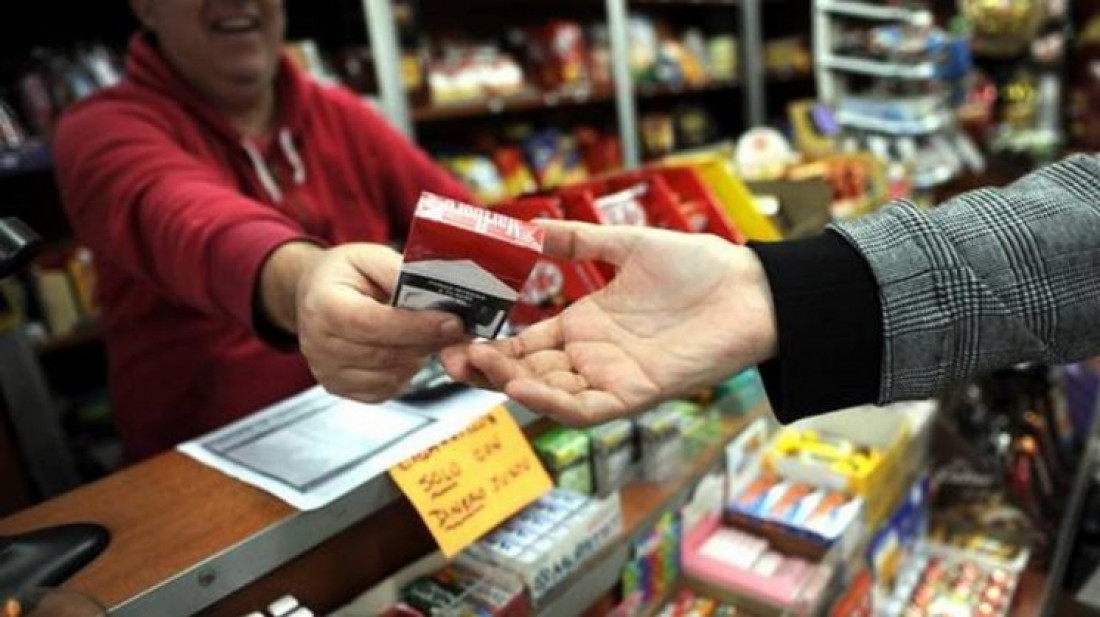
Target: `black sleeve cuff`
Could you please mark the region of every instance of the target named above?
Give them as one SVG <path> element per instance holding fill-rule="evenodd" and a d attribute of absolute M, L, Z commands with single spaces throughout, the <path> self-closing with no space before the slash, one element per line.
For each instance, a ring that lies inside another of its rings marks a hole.
<path fill-rule="evenodd" d="M 285 352 L 295 352 L 299 349 L 297 336 L 284 330 L 272 322 L 261 307 L 262 303 L 259 297 L 259 288 L 257 284 L 253 296 L 252 323 L 254 332 L 261 342 L 278 351 Z"/>
<path fill-rule="evenodd" d="M 759 369 L 773 409 L 780 422 L 788 423 L 807 416 L 876 401 L 879 393 L 883 339 L 882 317 L 877 283 L 867 262 L 848 242 L 834 232 L 826 231 L 812 238 L 774 243 L 749 243 L 764 266 L 773 296 L 777 326 L 778 356 L 760 365 Z"/>

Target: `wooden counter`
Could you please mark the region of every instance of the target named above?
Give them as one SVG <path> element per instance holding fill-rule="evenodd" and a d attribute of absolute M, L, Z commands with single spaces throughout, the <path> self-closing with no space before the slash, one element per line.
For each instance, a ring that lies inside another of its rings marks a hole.
<path fill-rule="evenodd" d="M 239 617 L 290 592 L 320 611 L 331 609 L 434 548 L 427 530 L 387 476 L 379 476 L 322 509 L 303 513 L 270 495 L 209 468 L 177 452 L 169 452 L 0 521 L 0 536 L 66 523 L 91 522 L 105 526 L 113 536 L 106 551 L 67 582 L 64 586 L 89 594 L 109 607 L 113 617 L 170 617 L 192 615 Z M 536 432 L 542 427 L 528 412 L 512 410 L 527 430 Z"/>

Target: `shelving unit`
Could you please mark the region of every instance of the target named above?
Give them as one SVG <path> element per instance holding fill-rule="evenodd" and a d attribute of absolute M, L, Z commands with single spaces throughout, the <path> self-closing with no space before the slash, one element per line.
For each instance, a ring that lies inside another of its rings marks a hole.
<path fill-rule="evenodd" d="M 934 78 L 935 74 L 935 65 L 930 62 L 921 62 L 913 64 L 904 64 L 844 56 L 828 53 L 821 58 L 820 62 L 821 68 L 891 79 L 926 80 Z"/>
<path fill-rule="evenodd" d="M 415 122 L 430 122 L 440 120 L 454 120 L 557 108 L 573 107 L 610 102 L 614 97 L 611 89 L 596 89 L 555 92 L 532 92 L 450 104 L 430 105 L 412 108 L 412 117 Z"/>
<path fill-rule="evenodd" d="M 918 20 L 921 11 L 903 6 L 899 6 L 883 4 L 875 4 L 867 2 L 857 2 L 845 0 L 822 0 L 816 4 L 821 10 L 838 15 L 869 20 L 886 21 L 895 21 L 909 23 L 913 23 Z"/>
<path fill-rule="evenodd" d="M 837 115 L 838 121 L 842 124 L 856 129 L 899 136 L 908 135 L 913 136 L 937 133 L 951 126 L 954 120 L 949 113 L 938 113 L 927 116 L 919 120 L 887 120 L 844 111 L 840 111 Z"/>

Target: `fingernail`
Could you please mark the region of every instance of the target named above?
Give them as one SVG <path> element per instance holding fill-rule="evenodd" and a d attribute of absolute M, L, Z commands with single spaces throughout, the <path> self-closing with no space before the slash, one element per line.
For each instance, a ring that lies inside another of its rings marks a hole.
<path fill-rule="evenodd" d="M 452 338 L 457 336 L 463 332 L 463 326 L 461 321 L 456 318 L 448 319 L 442 322 L 440 326 L 440 331 L 443 336 L 447 338 Z"/>

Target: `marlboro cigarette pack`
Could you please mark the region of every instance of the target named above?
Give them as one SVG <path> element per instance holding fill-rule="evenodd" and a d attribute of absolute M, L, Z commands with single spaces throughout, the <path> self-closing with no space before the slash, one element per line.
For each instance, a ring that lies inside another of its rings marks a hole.
<path fill-rule="evenodd" d="M 544 232 L 540 227 L 488 210 L 424 192 L 419 199 L 404 253 L 404 259 L 392 303 L 398 307 L 421 310 L 428 309 L 449 311 L 462 317 L 468 334 L 489 338 L 496 336 L 521 291 L 541 253 Z"/>

